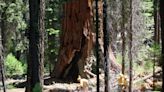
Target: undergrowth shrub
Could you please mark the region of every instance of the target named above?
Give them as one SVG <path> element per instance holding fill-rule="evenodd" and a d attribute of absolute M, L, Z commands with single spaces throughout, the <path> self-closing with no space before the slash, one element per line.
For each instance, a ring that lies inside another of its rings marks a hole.
<path fill-rule="evenodd" d="M 24 73 L 24 69 L 25 69 L 20 61 L 17 60 L 13 54 L 8 54 L 5 60 L 5 67 L 6 71 L 4 72 L 6 72 L 6 76 L 11 77 L 15 75 L 22 75 Z"/>

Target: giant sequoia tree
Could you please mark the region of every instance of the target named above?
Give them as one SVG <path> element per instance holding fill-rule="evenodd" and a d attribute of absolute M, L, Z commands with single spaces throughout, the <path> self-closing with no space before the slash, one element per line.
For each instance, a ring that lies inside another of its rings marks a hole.
<path fill-rule="evenodd" d="M 27 87 L 26 92 L 42 92 L 43 78 L 43 69 L 44 53 L 44 15 L 45 1 L 43 0 L 29 0 L 30 16 L 30 21 L 29 38 L 29 49 L 28 64 L 28 68 L 27 83 L 28 83 Z M 34 87 L 40 88 L 40 90 L 38 91 L 34 91 L 35 89 Z"/>
<path fill-rule="evenodd" d="M 60 46 L 58 59 L 57 63 L 54 68 L 52 73 L 51 76 L 53 78 L 72 80 L 76 80 L 78 75 L 81 75 L 82 77 L 86 77 L 86 73 L 84 71 L 85 68 L 84 67 L 87 61 L 90 56 L 93 49 L 93 45 L 95 40 L 95 34 L 93 31 L 93 7 L 92 5 L 93 1 L 91 0 L 70 0 L 72 1 L 68 1 L 63 4 L 63 9 L 62 26 L 62 30 L 60 38 Z M 98 48 L 101 59 L 100 60 L 100 64 L 103 64 L 103 55 L 104 51 L 103 42 L 103 5 L 102 0 L 100 0 L 98 4 L 99 17 L 98 40 L 99 48 Z M 109 59 L 112 61 L 111 66 L 116 69 L 121 68 L 115 62 L 115 57 L 112 51 L 111 46 L 109 46 L 109 53 L 112 53 L 109 55 Z"/>
<path fill-rule="evenodd" d="M 58 61 L 55 67 L 51 76 L 52 77 L 53 77 L 61 79 L 76 80 L 79 74 L 83 77 L 85 77 L 84 70 L 83 72 L 86 59 L 90 54 L 93 44 L 92 22 L 92 0 L 74 0 L 66 2 L 63 6 L 63 17 L 62 24 L 61 43 L 59 51 L 59 54 Z"/>

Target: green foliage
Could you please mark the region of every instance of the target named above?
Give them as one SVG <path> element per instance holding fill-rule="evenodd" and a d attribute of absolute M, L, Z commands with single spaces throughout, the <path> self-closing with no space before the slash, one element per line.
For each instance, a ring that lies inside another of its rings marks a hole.
<path fill-rule="evenodd" d="M 7 86 L 6 84 L 7 89 L 14 89 L 16 87 L 12 84 L 8 84 Z"/>
<path fill-rule="evenodd" d="M 47 41 L 46 48 L 47 46 L 46 51 L 45 55 L 46 54 L 45 58 L 48 60 L 45 60 L 49 62 L 45 62 L 46 68 L 47 70 L 49 65 L 48 63 L 54 64 L 57 59 L 59 47 L 60 43 L 59 45 L 59 35 L 61 27 L 61 15 L 62 11 L 61 10 L 61 6 L 64 0 L 50 0 L 46 1 L 46 6 L 45 25 L 47 36 L 46 43 Z"/>
<path fill-rule="evenodd" d="M 44 73 L 49 73 L 50 72 L 49 67 L 50 64 L 46 63 L 44 65 Z"/>
<path fill-rule="evenodd" d="M 139 56 L 138 62 L 142 63 L 141 64 L 141 65 L 134 65 L 135 71 L 139 73 L 137 74 L 144 72 L 152 72 L 153 68 L 152 69 L 153 65 L 153 61 L 156 60 L 158 61 L 160 57 L 160 46 L 158 44 L 154 44 L 150 47 L 146 47 L 146 46 L 141 49 L 143 51 L 140 51 Z M 156 63 L 158 63 L 157 61 Z M 142 65 L 142 67 L 140 66 Z"/>
<path fill-rule="evenodd" d="M 159 62 L 154 62 L 160 64 L 161 62 L 160 63 L 161 59 L 160 61 L 161 55 L 161 50 L 160 45 L 155 43 L 156 44 L 153 44 L 151 48 L 149 48 L 148 52 L 149 50 L 149 55 L 150 59 L 149 60 L 153 61 L 157 61 Z"/>
<path fill-rule="evenodd" d="M 42 92 L 42 85 L 41 87 L 40 83 L 36 83 L 32 91 L 33 92 Z"/>
<path fill-rule="evenodd" d="M 4 22 L 3 21 L 4 25 L 4 29 L 3 30 L 5 33 L 4 37 L 6 37 L 5 41 L 4 45 L 6 48 L 6 52 L 7 54 L 10 53 L 16 54 L 17 51 L 20 51 L 22 56 L 22 54 L 27 48 L 27 41 L 24 35 L 25 34 L 25 30 L 27 27 L 27 25 L 24 18 L 25 18 L 28 10 L 28 5 L 25 4 L 24 0 L 0 0 L 0 11 L 2 14 L 2 18 Z"/>
<path fill-rule="evenodd" d="M 16 51 L 20 51 L 22 54 L 27 48 L 28 44 L 26 40 L 28 39 L 24 39 L 24 40 L 19 42 L 18 44 L 17 42 L 15 49 Z"/>
<path fill-rule="evenodd" d="M 145 24 L 144 22 L 145 28 L 144 32 L 145 30 L 145 38 L 151 39 L 153 35 L 154 34 L 152 34 L 154 30 L 153 31 L 154 23 L 153 10 L 153 0 L 143 0 L 142 7 L 143 5 L 142 11 L 143 9 L 142 13 L 144 17 L 144 20 Z"/>
<path fill-rule="evenodd" d="M 15 22 L 17 25 L 17 29 L 21 29 L 22 30 L 26 28 L 26 24 L 24 20 L 23 19 L 23 12 L 24 14 L 27 10 L 26 7 L 27 9 L 26 4 L 25 6 L 22 0 L 14 0 L 12 1 L 7 1 L 9 2 L 6 1 L 3 5 L 4 9 L 3 7 L 2 10 L 5 14 L 4 19 L 9 22 Z"/>
<path fill-rule="evenodd" d="M 152 13 L 153 11 L 153 2 L 149 0 L 150 1 L 145 1 L 143 2 L 143 6 L 144 12 L 148 13 Z"/>
<path fill-rule="evenodd" d="M 8 54 L 6 59 L 5 62 L 6 75 L 10 77 L 14 75 L 22 75 L 24 72 L 25 71 L 23 66 L 21 62 L 16 59 L 15 56 L 11 55 L 13 54 Z"/>
<path fill-rule="evenodd" d="M 23 13 L 27 12 L 26 11 L 26 4 L 25 6 L 22 0 L 14 0 L 14 2 L 11 2 L 7 4 L 5 14 L 6 14 L 6 18 L 8 22 L 16 22 L 18 24 L 17 27 L 19 29 L 25 29 L 26 28 L 26 24 L 24 20 L 23 19 Z"/>
<path fill-rule="evenodd" d="M 55 30 L 54 28 L 50 28 L 45 31 L 47 31 L 49 35 L 58 35 L 59 34 L 59 30 Z"/>
<path fill-rule="evenodd" d="M 6 3 L 1 0 L 0 3 L 0 12 L 2 12 L 2 11 L 6 5 Z"/>
<path fill-rule="evenodd" d="M 27 63 L 23 63 L 25 64 L 22 64 L 23 68 L 23 72 L 24 74 L 27 73 Z"/>
<path fill-rule="evenodd" d="M 150 49 L 149 47 L 149 52 L 153 54 L 149 54 L 152 56 L 155 56 L 153 55 L 158 56 L 160 55 L 160 49 L 161 51 L 160 46 L 160 45 L 155 43 L 155 44 L 152 45 Z"/>
<path fill-rule="evenodd" d="M 147 72 L 150 72 L 153 68 L 152 69 L 153 65 L 153 62 L 151 61 L 145 61 L 144 68 L 146 70 L 151 70 Z"/>

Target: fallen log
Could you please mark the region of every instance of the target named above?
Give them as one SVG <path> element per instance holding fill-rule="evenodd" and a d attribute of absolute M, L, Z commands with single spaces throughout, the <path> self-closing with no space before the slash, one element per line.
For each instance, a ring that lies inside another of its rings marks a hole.
<path fill-rule="evenodd" d="M 149 79 L 144 80 L 147 82 L 145 83 L 147 83 L 151 86 L 153 86 L 153 80 Z"/>
<path fill-rule="evenodd" d="M 90 71 L 86 69 L 85 68 L 84 72 L 91 76 L 95 78 L 97 76 L 95 74 Z"/>
<path fill-rule="evenodd" d="M 141 81 L 145 81 L 145 80 L 150 78 L 153 77 L 153 74 L 150 74 L 146 76 L 137 80 L 134 80 L 133 84 L 137 83 Z M 156 74 L 162 72 L 162 71 L 163 70 L 159 69 L 157 70 L 156 70 L 154 74 Z"/>

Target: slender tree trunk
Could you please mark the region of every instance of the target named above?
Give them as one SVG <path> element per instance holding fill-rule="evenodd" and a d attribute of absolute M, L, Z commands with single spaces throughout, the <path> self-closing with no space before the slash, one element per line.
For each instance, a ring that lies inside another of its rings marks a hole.
<path fill-rule="evenodd" d="M 155 47 L 156 49 L 156 45 L 160 45 L 160 30 L 159 25 L 160 27 L 159 23 L 160 25 L 159 18 L 159 0 L 155 0 L 153 1 L 154 5 L 154 41 Z M 153 80 L 154 80 L 155 74 L 155 65 L 157 61 L 156 57 L 157 58 L 156 52 L 154 52 L 154 56 L 153 67 Z M 153 82 L 153 90 L 155 86 L 154 84 L 154 81 Z"/>
<path fill-rule="evenodd" d="M 159 44 L 160 42 L 160 32 L 159 25 L 160 27 L 159 23 L 160 25 L 159 18 L 159 0 L 154 0 L 154 40 L 155 44 Z"/>
<path fill-rule="evenodd" d="M 110 67 L 109 52 L 109 29 L 107 29 L 107 21 L 108 23 L 107 14 L 107 1 L 105 0 L 103 0 L 103 26 L 104 40 L 104 62 L 105 66 L 104 64 L 105 69 L 104 67 L 105 71 L 105 92 L 110 92 L 110 78 L 109 75 L 110 77 L 109 73 Z"/>
<path fill-rule="evenodd" d="M 132 26 L 133 20 L 132 21 L 133 17 L 133 13 L 132 10 L 133 12 L 132 7 L 133 7 L 132 4 L 133 0 L 130 0 L 130 4 L 129 2 L 130 6 L 130 29 L 128 33 L 130 34 L 128 34 L 129 36 L 129 54 L 128 52 L 129 56 L 129 92 L 133 92 L 132 86 L 133 82 L 132 83 L 133 79 L 132 81 L 133 77 L 132 79 L 133 75 L 133 65 L 132 52 L 132 48 L 133 34 L 133 24 Z"/>
<path fill-rule="evenodd" d="M 126 55 L 125 51 L 126 47 L 126 43 L 125 30 L 125 13 L 126 15 L 125 10 L 125 0 L 122 0 L 122 22 L 121 27 L 122 33 L 121 31 L 122 45 L 122 74 L 126 73 L 125 72 L 125 55 Z"/>
<path fill-rule="evenodd" d="M 0 79 L 2 82 L 3 88 L 3 92 L 6 92 L 5 77 L 4 68 L 4 60 L 3 47 L 2 38 L 3 40 L 2 35 L 2 30 L 3 32 L 2 27 L 2 20 L 0 20 Z M 2 14 L 0 10 L 0 19 L 2 19 Z"/>
<path fill-rule="evenodd" d="M 126 55 L 125 51 L 126 47 L 126 43 L 125 32 L 121 32 L 122 44 L 122 74 L 125 74 L 125 55 Z"/>
<path fill-rule="evenodd" d="M 30 22 L 29 39 L 29 48 L 28 65 L 28 69 L 27 84 L 26 92 L 33 92 L 31 91 L 36 90 L 35 87 L 39 88 L 39 91 L 37 92 L 42 92 L 43 90 L 43 72 L 44 56 L 44 26 L 45 6 L 45 1 L 43 0 L 29 0 L 30 16 Z"/>
<path fill-rule="evenodd" d="M 160 11 L 161 25 L 161 33 L 162 47 L 162 54 L 161 52 L 162 56 L 161 54 L 162 58 L 161 61 L 162 59 L 162 91 L 160 92 L 164 92 L 164 0 L 160 0 Z"/>
<path fill-rule="evenodd" d="M 95 24 L 96 32 L 96 51 L 97 65 L 96 69 L 97 79 L 97 92 L 101 91 L 100 90 L 100 84 L 99 77 L 100 79 L 99 75 L 100 71 L 99 73 L 99 69 L 104 67 L 105 66 L 104 63 L 104 39 L 103 24 L 103 19 L 104 21 L 103 17 L 104 19 L 103 12 L 103 0 L 96 0 L 95 4 L 96 6 L 96 17 L 95 15 L 96 19 L 96 24 L 95 22 L 96 26 Z"/>
<path fill-rule="evenodd" d="M 96 0 L 95 2 L 96 8 L 96 26 L 95 24 L 96 28 L 96 67 L 97 65 L 96 69 L 97 81 L 97 92 L 100 92 L 100 88 L 98 87 L 100 87 L 99 74 L 100 58 L 99 51 L 99 12 L 98 8 L 99 10 L 98 5 L 98 1 L 100 0 Z"/>

